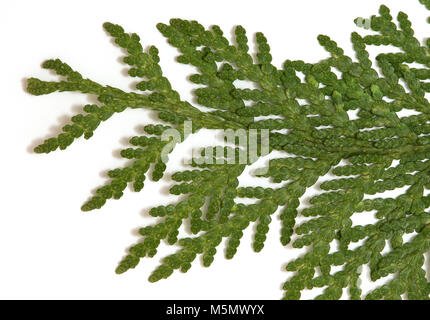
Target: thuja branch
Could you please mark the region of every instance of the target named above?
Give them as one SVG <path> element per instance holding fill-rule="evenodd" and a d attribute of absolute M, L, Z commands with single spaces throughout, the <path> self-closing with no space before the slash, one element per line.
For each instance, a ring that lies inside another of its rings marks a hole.
<path fill-rule="evenodd" d="M 425 192 L 430 189 L 430 105 L 425 95 L 430 91 L 430 40 L 423 44 L 416 38 L 409 17 L 401 11 L 397 16 L 397 24 L 387 6 L 381 6 L 378 15 L 356 20 L 358 27 L 368 27 L 375 33 L 364 36 L 354 31 L 350 37 L 356 57 L 350 57 L 328 36 L 320 35 L 317 40 L 330 56 L 316 63 L 286 60 L 281 68 L 274 66 L 267 39 L 261 32 L 256 34 L 256 59 L 250 53 L 245 29 L 238 25 L 234 31 L 234 41 L 229 41 L 218 26 L 207 28 L 195 21 L 172 19 L 169 24 L 158 23 L 157 28 L 180 53 L 177 62 L 194 66 L 198 71 L 188 79 L 199 86 L 194 92 L 198 104 L 211 110 L 205 111 L 181 99 L 161 70 L 157 49 L 153 46 L 144 51 L 137 33 L 128 34 L 118 25 L 105 22 L 104 27 L 127 54 L 122 61 L 130 66 L 129 75 L 140 79 L 135 88 L 141 92 L 127 92 L 86 79 L 60 60 L 48 60 L 42 66 L 65 78 L 58 82 L 48 82 L 33 78 L 28 80 L 28 92 L 37 95 L 58 91 L 76 91 L 97 96 L 99 103 L 84 106 L 82 114 L 75 115 L 58 136 L 48 139 L 34 149 L 36 153 L 45 153 L 66 148 L 78 137 L 90 138 L 101 122 L 126 109 L 150 109 L 158 112 L 159 122 L 145 126 L 145 134 L 130 138 L 131 147 L 122 150 L 121 156 L 134 161 L 131 165 L 109 171 L 110 180 L 81 209 L 85 211 L 100 209 L 108 199 L 120 199 L 128 183 L 132 183 L 135 191 L 140 191 L 152 165 L 152 179 L 156 181 L 162 178 L 167 166 L 167 155 L 188 136 L 187 123 L 192 122 L 191 132 L 198 134 L 199 128 L 224 129 L 235 132 L 229 146 L 207 146 L 200 156 L 194 157 L 189 170 L 175 172 L 171 178 L 177 183 L 169 190 L 172 195 L 186 195 L 179 202 L 152 208 L 148 214 L 159 219 L 157 223 L 140 229 L 141 240 L 131 248 L 116 270 L 119 274 L 136 267 L 143 257 L 154 257 L 163 238 L 170 245 L 178 244 L 181 248 L 178 252 L 163 259 L 161 264 L 148 279 L 153 282 L 168 277 L 176 270 L 187 272 L 198 255 L 202 256 L 204 266 L 210 266 L 223 239 L 227 239 L 226 258 L 231 259 L 236 253 L 245 229 L 256 223 L 253 247 L 257 253 L 263 249 L 270 223 L 279 208 L 282 225 L 279 239 L 284 246 L 290 243 L 297 248 L 308 247 L 307 254 L 288 263 L 286 270 L 294 274 L 284 285 L 284 299 L 300 299 L 303 289 L 322 288 L 318 299 L 339 299 L 347 287 L 350 299 L 398 299 L 405 295 L 412 299 L 429 299 L 430 285 L 423 268 L 424 256 L 430 249 L 429 212 L 430 198 Z M 265 155 L 265 149 L 284 151 L 283 156 L 269 161 L 269 165 L 256 171 L 255 182 L 264 177 L 281 184 L 274 188 L 239 186 L 239 178 L 246 168 Z M 372 282 L 391 275 L 389 282 L 363 295 L 360 283 L 363 265 L 370 266 Z M 378 222 L 362 225 L 353 225 L 354 214 L 373 211 Z M 317 184 L 321 190 L 309 200 L 310 206 L 302 210 L 299 206 L 307 189 Z M 367 49 L 374 46 L 395 46 L 397 51 L 378 54 L 373 62 Z M 192 237 L 178 238 L 180 227 L 188 220 Z M 253 82 L 256 89 L 239 89 L 237 81 Z M 332 172 L 335 178 L 318 184 L 318 179 Z M 384 191 L 401 190 L 397 196 L 384 195 Z M 238 198 L 254 199 L 252 204 L 239 203 Z M 308 218 L 301 225 L 295 221 L 299 215 Z M 416 112 L 402 118 L 399 113 L 406 110 Z M 430 0 L 419 0 L 429 10 Z M 350 111 L 355 111 L 356 119 L 350 119 Z M 408 242 L 406 236 L 414 233 Z"/>

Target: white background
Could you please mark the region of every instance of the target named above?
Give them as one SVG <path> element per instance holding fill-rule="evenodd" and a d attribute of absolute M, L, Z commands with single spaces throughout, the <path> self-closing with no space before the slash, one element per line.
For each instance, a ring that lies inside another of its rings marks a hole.
<path fill-rule="evenodd" d="M 233 25 L 242 24 L 250 35 L 258 31 L 264 32 L 269 40 L 275 65 L 280 66 L 285 59 L 301 59 L 314 62 L 327 56 L 317 43 L 316 36 L 321 33 L 329 35 L 351 54 L 350 32 L 357 29 L 352 20 L 358 16 L 368 17 L 376 12 L 382 1 L 369 0 L 234 1 L 105 1 L 3 1 L 0 5 L 1 46 L 0 55 L 1 108 L 0 119 L 1 155 L 0 164 L 0 298 L 24 298 L 179 299 L 278 299 L 282 297 L 281 285 L 289 275 L 282 268 L 300 252 L 279 244 L 279 220 L 272 222 L 265 248 L 258 255 L 251 250 L 252 226 L 246 233 L 234 260 L 225 260 L 220 249 L 211 268 L 203 268 L 197 258 L 188 274 L 175 273 L 170 279 L 151 284 L 146 280 L 162 257 L 177 249 L 163 245 L 155 258 L 143 260 L 137 268 L 122 275 L 115 275 L 114 270 L 130 245 L 138 241 L 137 228 L 155 222 L 147 213 L 149 208 L 175 200 L 165 192 L 171 182 L 168 178 L 159 183 L 147 182 L 143 192 L 133 193 L 129 189 L 120 201 L 111 200 L 100 210 L 83 214 L 79 208 L 96 187 L 104 183 L 106 171 L 127 163 L 118 157 L 119 150 L 125 147 L 128 138 L 141 132 L 141 126 L 152 122 L 154 117 L 150 111 L 131 110 L 115 116 L 97 130 L 93 138 L 87 141 L 80 139 L 67 150 L 46 155 L 36 155 L 30 150 L 44 139 L 58 133 L 69 117 L 92 99 L 77 93 L 58 93 L 37 97 L 25 93 L 25 78 L 33 76 L 47 80 L 57 78 L 39 66 L 47 58 L 61 58 L 84 75 L 98 82 L 130 91 L 133 80 L 125 76 L 125 66 L 119 61 L 122 54 L 102 29 L 103 22 L 108 21 L 120 24 L 129 32 L 138 32 L 145 46 L 153 44 L 159 48 L 163 70 L 184 99 L 191 101 L 193 85 L 186 80 L 193 69 L 175 62 L 176 49 L 169 46 L 154 26 L 159 22 L 166 23 L 173 17 L 197 20 L 206 26 L 217 24 L 230 36 Z M 393 11 L 404 10 L 409 14 L 420 39 L 425 38 L 427 11 L 416 1 L 400 1 L 384 1 Z M 168 166 L 168 174 L 181 166 L 181 160 L 191 145 L 204 145 L 213 136 L 205 132 L 193 137 L 174 151 Z M 245 175 L 240 179 L 243 185 L 256 182 Z M 373 286 L 364 280 L 364 292 Z M 313 296 L 315 292 L 304 293 L 304 298 Z"/>

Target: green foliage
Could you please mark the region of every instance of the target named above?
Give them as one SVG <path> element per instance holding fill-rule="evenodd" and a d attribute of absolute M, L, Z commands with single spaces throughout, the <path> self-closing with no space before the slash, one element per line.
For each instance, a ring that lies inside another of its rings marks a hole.
<path fill-rule="evenodd" d="M 199 158 L 193 159 L 190 170 L 173 173 L 172 178 L 176 183 L 169 191 L 174 195 L 187 195 L 177 203 L 152 208 L 148 214 L 159 219 L 155 224 L 139 229 L 142 240 L 133 246 L 115 271 L 119 274 L 136 267 L 143 257 L 154 257 L 161 241 L 180 246 L 180 250 L 165 258 L 148 279 L 152 282 L 168 277 L 176 270 L 186 272 L 199 255 L 205 267 L 210 266 L 222 241 L 226 239 L 226 258 L 231 259 L 236 253 L 245 229 L 256 224 L 253 247 L 257 252 L 263 249 L 269 227 L 277 211 L 281 221 L 280 242 L 298 248 L 309 248 L 304 255 L 288 263 L 286 269 L 294 274 L 284 283 L 285 299 L 299 299 L 304 289 L 323 288 L 317 299 L 338 299 L 345 295 L 352 299 L 430 299 L 430 284 L 423 266 L 430 247 L 430 197 L 426 194 L 430 186 L 430 105 L 425 95 L 430 89 L 430 41 L 424 45 L 415 37 L 406 13 L 399 12 L 396 24 L 387 7 L 381 6 L 379 14 L 370 17 L 370 27 L 374 34 L 363 36 L 353 31 L 351 39 L 356 58 L 349 57 L 329 36 L 320 35 L 317 40 L 330 56 L 316 63 L 286 60 L 282 68 L 274 67 L 267 40 L 261 32 L 256 34 L 257 51 L 255 58 L 249 53 L 248 39 L 244 28 L 239 26 L 234 29 L 234 42 L 229 41 L 217 25 L 207 29 L 195 21 L 172 19 L 169 24 L 158 24 L 157 28 L 180 53 L 178 62 L 194 66 L 198 72 L 189 79 L 200 87 L 194 91 L 198 104 L 211 110 L 205 112 L 181 99 L 161 70 L 157 49 L 152 46 L 145 52 L 136 34 L 128 34 L 118 25 L 105 23 L 104 28 L 127 53 L 123 61 L 130 66 L 129 75 L 141 79 L 136 87 L 141 93 L 127 92 L 86 79 L 60 60 L 48 60 L 42 66 L 55 72 L 64 79 L 56 83 L 32 78 L 28 80 L 28 91 L 36 96 L 57 91 L 75 91 L 95 95 L 101 104 L 84 106 L 82 114 L 75 115 L 58 136 L 47 140 L 34 150 L 38 153 L 48 153 L 57 149 L 65 149 L 79 137 L 90 138 L 101 122 L 128 108 L 147 108 L 157 111 L 161 123 L 145 126 L 146 135 L 130 138 L 131 147 L 120 152 L 123 157 L 134 161 L 131 165 L 109 171 L 110 182 L 96 191 L 96 195 L 81 208 L 85 211 L 101 208 L 108 199 L 121 197 L 128 183 L 140 192 L 150 168 L 153 164 L 152 179 L 159 180 L 167 168 L 161 154 L 170 140 L 163 139 L 163 134 L 173 128 L 177 129 L 182 139 L 186 139 L 185 120 L 192 120 L 194 133 L 201 129 L 241 129 L 248 133 L 253 129 L 269 129 L 270 150 L 284 151 L 285 156 L 270 161 L 268 167 L 258 172 L 255 179 L 266 177 L 279 184 L 276 188 L 240 187 L 238 179 L 246 167 L 257 160 L 247 156 L 245 164 L 229 163 L 229 155 L 239 155 L 243 151 L 238 141 L 235 147 L 208 146 Z M 392 275 L 384 284 L 366 294 L 362 293 L 360 282 L 364 266 L 369 268 L 372 282 Z M 396 47 L 395 51 L 377 55 L 375 63 L 370 60 L 367 48 L 374 45 Z M 321 189 L 303 210 L 299 207 L 306 189 L 317 184 Z M 376 216 L 375 224 L 355 225 L 352 218 L 361 213 Z M 189 221 L 191 237 L 178 238 L 180 226 Z M 254 83 L 257 89 L 238 88 L 237 80 L 246 80 Z M 403 188 L 398 197 L 383 197 L 382 192 Z M 415 115 L 399 117 L 401 110 L 415 110 Z M 238 198 L 256 199 L 256 203 L 246 204 L 238 202 Z M 262 136 L 258 136 L 257 157 L 261 157 Z M 332 173 L 333 179 L 318 184 L 319 178 Z M 348 111 L 356 111 L 357 117 L 351 120 Z M 259 116 L 277 116 L 272 119 L 258 120 Z M 430 1 L 419 1 L 430 10 Z M 305 217 L 305 222 L 298 224 L 297 217 Z"/>

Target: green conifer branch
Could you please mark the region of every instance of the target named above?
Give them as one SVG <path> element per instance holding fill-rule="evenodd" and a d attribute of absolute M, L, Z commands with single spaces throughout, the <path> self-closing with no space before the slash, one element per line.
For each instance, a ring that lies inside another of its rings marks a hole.
<path fill-rule="evenodd" d="M 118 25 L 105 23 L 104 28 L 127 53 L 123 61 L 130 66 L 128 74 L 141 80 L 135 87 L 140 92 L 127 92 L 86 79 L 60 60 L 48 60 L 42 65 L 64 78 L 56 83 L 32 78 L 28 79 L 28 91 L 36 96 L 57 91 L 75 91 L 96 96 L 101 105 L 87 105 L 81 114 L 74 115 L 58 136 L 48 139 L 34 150 L 38 153 L 48 153 L 57 149 L 65 149 L 79 137 L 90 138 L 101 122 L 124 110 L 146 108 L 158 111 L 158 117 L 164 124 L 156 123 L 145 127 L 146 134 L 129 139 L 133 148 L 123 149 L 121 156 L 134 161 L 130 166 L 109 171 L 109 183 L 97 189 L 96 194 L 81 209 L 85 211 L 101 208 L 108 199 L 121 197 L 128 183 L 132 183 L 135 191 L 140 191 L 150 166 L 154 163 L 153 180 L 160 180 L 167 165 L 162 159 L 164 147 L 172 141 L 163 139 L 163 133 L 175 128 L 183 141 L 186 137 L 185 122 L 192 121 L 194 133 L 201 129 L 241 129 L 248 135 L 256 129 L 269 131 L 269 151 L 284 151 L 286 156 L 270 160 L 268 168 L 260 168 L 254 179 L 268 178 L 281 185 L 275 188 L 239 186 L 239 178 L 245 168 L 263 156 L 263 133 L 257 133 L 256 159 L 247 154 L 245 163 L 231 162 L 231 154 L 237 158 L 245 152 L 239 138 L 234 141 L 234 146 L 209 146 L 192 161 L 190 170 L 173 173 L 170 194 L 186 196 L 177 203 L 152 208 L 149 213 L 158 219 L 156 223 L 140 229 L 141 240 L 132 247 L 116 269 L 119 274 L 136 267 L 142 258 L 155 256 L 162 240 L 182 248 L 166 258 L 148 279 L 153 282 L 169 277 L 176 270 L 187 272 L 197 257 L 201 255 L 204 267 L 210 266 L 223 239 L 227 239 L 226 258 L 234 258 L 245 229 L 256 223 L 253 245 L 255 252 L 262 251 L 272 219 L 279 210 L 281 222 L 280 242 L 298 248 L 309 247 L 306 254 L 288 263 L 286 269 L 294 274 L 284 285 L 284 299 L 299 299 L 305 289 L 323 288 L 317 299 L 341 299 L 346 291 L 350 299 L 430 299 L 429 272 L 423 269 L 424 257 L 430 250 L 430 199 L 428 195 L 430 171 L 430 105 L 425 95 L 430 91 L 430 40 L 423 44 L 416 38 L 407 14 L 399 12 L 396 23 L 387 6 L 381 6 L 379 12 L 368 20 L 374 34 L 363 36 L 354 31 L 350 37 L 356 57 L 349 57 L 341 47 L 327 35 L 318 36 L 319 44 L 329 53 L 328 57 L 316 63 L 286 60 L 281 69 L 274 66 L 267 39 L 261 32 L 256 34 L 257 51 L 255 60 L 249 52 L 248 40 L 244 27 L 236 26 L 233 41 L 229 41 L 217 25 L 207 29 L 196 21 L 172 19 L 169 24 L 158 24 L 157 28 L 180 53 L 178 62 L 196 67 L 198 73 L 191 75 L 190 81 L 200 86 L 194 92 L 199 105 L 209 108 L 209 113 L 181 99 L 162 72 L 157 49 L 153 46 L 145 52 L 136 33 L 128 34 Z M 383 285 L 364 295 L 360 283 L 364 267 L 369 267 L 372 281 L 393 276 Z M 317 184 L 321 189 L 303 210 L 299 207 L 307 188 Z M 376 215 L 377 223 L 354 226 L 353 219 L 357 213 Z M 398 51 L 381 53 L 372 62 L 368 50 L 370 46 L 394 46 Z M 179 239 L 179 229 L 188 220 L 192 236 Z M 404 192 L 394 197 L 378 197 L 381 192 L 403 188 Z M 242 89 L 237 86 L 238 79 L 253 82 L 257 89 Z M 256 199 L 255 203 L 247 205 L 237 202 L 237 198 Z M 417 114 L 399 117 L 401 110 L 414 110 Z M 317 180 L 330 173 L 336 178 L 321 183 Z M 357 119 L 350 119 L 349 111 L 356 111 Z M 419 0 L 429 10 L 430 0 Z M 299 216 L 307 217 L 300 225 L 296 221 Z M 277 116 L 269 119 L 257 119 L 261 116 Z M 362 26 L 363 19 L 356 19 L 357 25 Z M 416 233 L 407 241 L 405 235 Z"/>

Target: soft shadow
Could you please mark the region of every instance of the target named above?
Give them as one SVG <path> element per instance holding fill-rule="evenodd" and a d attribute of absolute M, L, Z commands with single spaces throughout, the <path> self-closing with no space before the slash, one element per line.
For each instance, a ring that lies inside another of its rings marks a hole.
<path fill-rule="evenodd" d="M 27 88 L 28 84 L 27 86 L 28 80 L 30 78 L 23 78 L 22 77 L 21 82 L 22 89 L 26 94 L 31 95 L 28 91 Z"/>
<path fill-rule="evenodd" d="M 38 138 L 34 139 L 27 148 L 27 152 L 30 153 L 34 153 L 34 148 L 41 144 L 47 139 L 49 138 L 58 136 L 59 134 L 63 132 L 62 129 L 64 126 L 71 123 L 71 116 L 68 114 L 63 114 L 57 118 L 57 124 L 50 127 L 49 126 L 48 132 L 45 136 Z M 73 105 L 71 109 L 75 113 L 77 113 L 82 112 L 82 105 Z"/>
<path fill-rule="evenodd" d="M 238 25 L 233 26 L 230 30 L 230 38 L 231 44 L 237 47 L 236 37 L 235 33 L 235 29 L 236 29 Z"/>
<path fill-rule="evenodd" d="M 425 260 L 425 264 L 424 264 L 426 272 L 427 278 L 427 279 L 430 283 L 430 252 L 428 252 Z"/>

